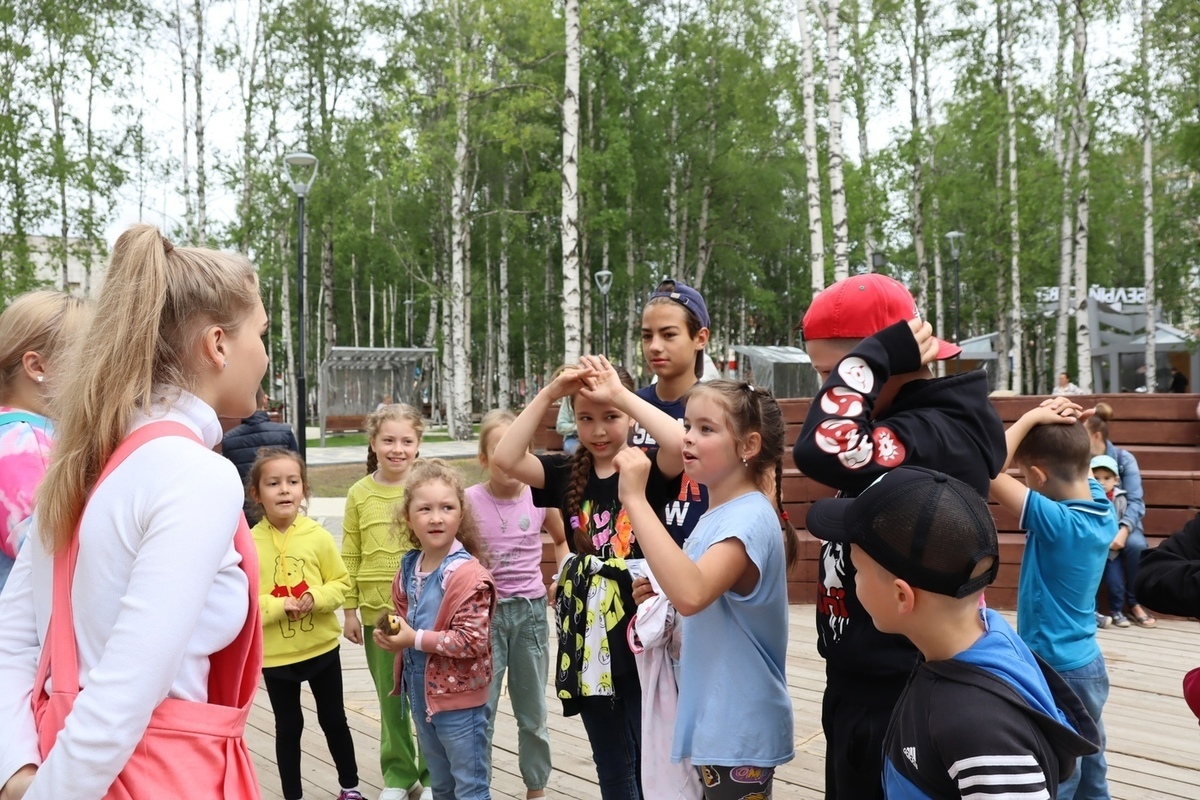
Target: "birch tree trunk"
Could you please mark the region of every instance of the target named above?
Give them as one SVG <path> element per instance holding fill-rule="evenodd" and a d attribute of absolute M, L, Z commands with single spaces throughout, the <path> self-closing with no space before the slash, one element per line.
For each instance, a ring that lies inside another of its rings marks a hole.
<path fill-rule="evenodd" d="M 484 401 L 484 409 L 490 409 L 495 408 L 495 382 L 492 377 L 495 372 L 495 296 L 493 288 L 493 267 L 490 249 L 490 234 L 484 238 L 485 246 L 485 255 L 484 259 L 485 273 L 486 321 L 483 366 L 481 372 L 481 382 L 483 387 Z"/>
<path fill-rule="evenodd" d="M 864 217 L 864 256 L 867 269 L 874 271 L 874 254 L 877 248 L 875 233 L 875 190 L 868 136 L 868 100 L 866 92 L 867 78 L 864 63 L 867 59 L 866 46 L 862 40 L 860 12 L 863 0 L 852 0 L 852 14 L 850 22 L 851 36 L 851 48 L 855 78 L 853 93 L 858 131 L 858 140 L 863 199 L 866 210 Z"/>
<path fill-rule="evenodd" d="M 305 435 L 305 431 L 299 430 L 297 409 L 299 400 L 297 395 L 295 378 L 296 374 L 295 344 L 292 325 L 290 296 L 291 292 L 290 283 L 285 275 L 281 282 L 281 308 L 283 343 L 286 356 L 285 395 L 285 403 L 288 410 L 288 420 L 296 430 L 297 439 Z M 288 248 L 286 229 L 281 229 L 279 236 L 279 250 L 286 260 Z"/>
<path fill-rule="evenodd" d="M 449 339 L 451 390 L 447 398 L 447 412 L 451 439 L 466 440 L 472 435 L 471 421 L 470 364 L 467 349 L 469 332 L 465 315 L 465 272 L 468 268 L 469 204 L 467 171 L 469 166 L 468 115 L 469 94 L 464 63 L 466 40 L 462 32 L 462 1 L 455 3 L 456 47 L 454 57 L 456 138 L 451 215 L 451 272 L 449 288 L 449 308 L 443 310 L 449 314 Z"/>
<path fill-rule="evenodd" d="M 350 293 L 352 316 L 352 326 L 354 347 L 360 347 L 360 328 L 359 319 L 357 313 L 357 299 L 356 276 L 357 269 L 356 262 L 356 254 L 352 253 L 351 258 L 352 263 Z"/>
<path fill-rule="evenodd" d="M 1150 17 L 1148 0 L 1141 0 L 1140 52 L 1143 108 L 1142 131 L 1143 156 L 1142 163 L 1143 245 L 1146 321 L 1145 368 L 1146 390 L 1152 393 L 1157 390 L 1156 324 L 1157 323 L 1154 224 L 1152 95 L 1149 56 Z"/>
<path fill-rule="evenodd" d="M 580 288 L 578 166 L 580 112 L 579 97 L 581 53 L 581 21 L 579 0 L 565 0 L 565 20 L 566 60 L 562 126 L 562 191 L 561 232 L 563 267 L 562 307 L 564 330 L 564 364 L 575 364 L 580 360 L 582 344 L 580 328 L 581 296 Z"/>
<path fill-rule="evenodd" d="M 1023 362 L 1024 356 L 1024 346 L 1021 292 L 1017 154 L 1016 127 L 1016 115 L 1014 89 L 1013 43 L 1014 35 L 1012 1 L 1008 0 L 1006 18 L 1002 27 L 1004 39 L 1004 59 L 1008 152 L 1009 190 L 1009 217 L 1011 256 L 1011 275 L 1009 288 L 1011 292 L 1011 340 L 1014 353 L 1011 388 L 1017 392 L 1023 392 L 1024 380 Z"/>
<path fill-rule="evenodd" d="M 242 160 L 242 175 L 240 197 L 238 251 L 244 255 L 248 254 L 252 237 L 249 222 L 252 207 L 253 189 L 253 172 L 252 165 L 255 160 L 254 116 L 257 105 L 257 94 L 258 88 L 257 71 L 259 51 L 263 30 L 263 15 L 259 3 L 253 3 L 248 14 L 247 34 L 250 40 L 242 46 L 238 66 L 239 84 L 243 105 Z"/>
<path fill-rule="evenodd" d="M 182 114 L 181 119 L 182 137 L 181 160 L 182 191 L 185 207 L 184 216 L 185 238 L 190 243 L 195 244 L 195 221 L 190 184 L 190 176 L 189 153 L 191 128 L 188 101 L 188 50 L 189 38 L 184 30 L 183 11 L 180 2 L 176 0 L 176 7 L 172 20 L 174 24 L 175 42 L 179 57 Z"/>
<path fill-rule="evenodd" d="M 633 211 L 634 170 L 630 169 L 625 198 L 625 210 L 626 224 L 625 235 L 627 290 L 627 311 L 624 341 L 624 356 L 623 363 L 632 373 L 637 362 L 635 351 L 636 332 L 640 331 L 640 318 L 637 307 L 636 274 L 636 262 L 634 248 Z M 627 101 L 624 110 L 625 126 L 628 139 L 632 141 L 631 106 Z"/>
<path fill-rule="evenodd" d="M 333 227 L 331 221 L 323 224 L 322 247 L 322 298 L 324 345 L 324 353 L 318 354 L 318 361 L 329 353 L 337 343 L 337 329 L 334 296 L 334 256 Z"/>
<path fill-rule="evenodd" d="M 1054 138 L 1054 153 L 1061 177 L 1061 212 L 1057 315 L 1055 319 L 1053 370 L 1052 380 L 1057 381 L 1059 375 L 1068 371 L 1068 328 L 1074 308 L 1070 298 L 1073 281 L 1073 210 L 1071 202 L 1076 143 L 1075 135 L 1066 136 L 1067 122 L 1065 118 L 1071 110 L 1078 108 L 1072 101 L 1079 76 L 1073 73 L 1071 92 L 1063 86 L 1065 69 L 1066 45 L 1070 35 L 1066 0 L 1059 3 L 1059 30 L 1056 69 L 1056 104 Z"/>
<path fill-rule="evenodd" d="M 829 180 L 831 200 L 831 216 L 833 241 L 834 281 L 847 277 L 849 273 L 848 256 L 849 243 L 844 176 L 844 153 L 842 137 L 843 112 L 842 107 L 842 69 L 839 36 L 840 30 L 840 0 L 825 0 L 825 9 L 822 14 L 821 0 L 811 0 L 815 11 L 822 20 L 826 32 L 827 55 L 826 62 L 829 128 L 828 137 L 829 161 Z"/>
<path fill-rule="evenodd" d="M 807 0 L 799 0 L 798 7 L 802 54 L 802 83 L 804 122 L 804 150 L 806 169 L 806 192 L 810 249 L 810 277 L 812 290 L 814 295 L 824 288 L 826 267 L 817 145 L 813 48 Z"/>
<path fill-rule="evenodd" d="M 697 264 L 693 285 L 697 290 L 701 290 L 711 256 L 712 244 L 708 236 L 708 229 L 710 206 L 713 194 L 713 172 L 716 155 L 717 128 L 714 93 L 718 79 L 715 56 L 710 51 L 707 58 L 706 104 L 705 108 L 706 126 L 706 166 L 702 189 L 700 215 L 698 226 Z"/>
<path fill-rule="evenodd" d="M 937 330 L 940 338 L 947 339 L 947 326 L 945 314 L 945 286 L 939 223 L 939 199 L 935 190 L 932 194 L 931 211 L 927 226 L 928 240 L 933 243 L 932 250 L 934 270 L 934 317 L 937 322 Z M 920 54 L 925 111 L 925 146 L 928 158 L 927 180 L 929 185 L 936 186 L 937 167 L 936 150 L 937 143 L 934 138 L 933 106 L 928 64 L 931 38 L 927 15 L 921 31 L 921 47 Z M 946 361 L 937 361 L 936 374 L 943 377 L 946 373 Z"/>
<path fill-rule="evenodd" d="M 194 128 L 196 151 L 196 219 L 195 244 L 204 247 L 207 243 L 206 228 L 207 224 L 206 205 L 205 124 L 203 99 L 203 81 L 205 54 L 205 13 L 204 0 L 194 0 L 193 11 L 196 30 L 196 48 L 193 66 L 193 80 L 196 112 Z"/>
<path fill-rule="evenodd" d="M 512 408 L 512 377 L 509 350 L 510 327 L 511 323 L 509 293 L 509 267 L 508 210 L 510 202 L 510 180 L 506 170 L 503 177 L 503 192 L 502 196 L 503 210 L 500 220 L 500 250 L 498 258 L 499 303 L 499 330 L 497 349 L 498 407 L 504 409 Z"/>
<path fill-rule="evenodd" d="M 372 274 L 369 279 L 368 318 L 368 347 L 374 348 L 375 344 L 375 295 L 374 278 Z"/>
<path fill-rule="evenodd" d="M 669 168 L 668 191 L 668 226 L 670 238 L 670 260 L 669 265 L 671 272 L 675 275 L 681 260 L 679 247 L 681 239 L 678 220 L 679 203 L 678 188 L 678 99 L 672 94 L 670 126 L 668 132 L 668 154 Z"/>
<path fill-rule="evenodd" d="M 928 269 L 925 244 L 923 192 L 924 188 L 923 165 L 923 149 L 924 137 L 921 130 L 918 95 L 920 89 L 919 74 L 919 52 L 925 18 L 925 5 L 923 0 L 916 0 L 913 38 L 909 52 L 909 64 L 910 82 L 909 86 L 912 147 L 911 163 L 912 171 L 911 205 L 912 221 L 912 234 L 917 274 L 917 290 L 914 298 L 919 309 L 925 306 L 928 295 Z"/>
<path fill-rule="evenodd" d="M 1088 101 L 1086 54 L 1087 48 L 1087 24 L 1083 6 L 1086 0 L 1075 0 L 1074 55 L 1077 69 L 1075 127 L 1078 175 L 1078 186 L 1076 190 L 1076 202 L 1074 248 L 1074 270 L 1076 305 L 1076 343 L 1079 367 L 1078 386 L 1086 393 L 1091 393 L 1093 388 L 1090 339 L 1091 333 L 1088 317 L 1088 307 L 1091 301 L 1088 297 L 1088 254 L 1090 195 L 1090 142 L 1091 130 Z"/>

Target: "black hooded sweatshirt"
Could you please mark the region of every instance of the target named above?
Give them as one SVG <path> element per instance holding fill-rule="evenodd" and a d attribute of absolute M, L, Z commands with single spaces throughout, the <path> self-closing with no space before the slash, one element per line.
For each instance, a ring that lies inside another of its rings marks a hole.
<path fill-rule="evenodd" d="M 907 322 L 899 322 L 862 341 L 834 368 L 815 399 L 792 452 L 797 468 L 804 474 L 853 498 L 886 472 L 902 464 L 939 470 L 971 485 L 984 498 L 1008 455 L 1003 424 L 988 398 L 987 376 L 981 371 L 907 382 L 899 389 L 889 407 L 876 416 L 874 410 L 880 390 L 891 377 L 920 370 L 920 350 Z M 817 607 L 818 650 L 826 660 L 828 689 L 849 693 L 866 704 L 893 705 L 917 661 L 917 650 L 903 637 L 879 632 L 857 598 L 854 569 L 844 545 L 822 542 Z"/>

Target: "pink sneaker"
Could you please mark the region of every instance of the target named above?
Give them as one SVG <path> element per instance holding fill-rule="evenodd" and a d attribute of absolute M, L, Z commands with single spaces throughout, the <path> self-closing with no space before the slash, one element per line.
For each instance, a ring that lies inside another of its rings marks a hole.
<path fill-rule="evenodd" d="M 339 794 L 337 800 L 364 800 L 363 795 L 356 789 L 343 789 Z"/>

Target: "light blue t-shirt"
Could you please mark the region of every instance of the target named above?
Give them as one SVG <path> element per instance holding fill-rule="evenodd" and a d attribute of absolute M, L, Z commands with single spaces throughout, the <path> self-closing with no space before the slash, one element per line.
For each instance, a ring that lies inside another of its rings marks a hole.
<path fill-rule="evenodd" d="M 1019 525 L 1028 532 L 1019 576 L 1017 621 L 1019 634 L 1032 650 L 1058 672 L 1077 669 L 1094 661 L 1101 653 L 1096 637 L 1095 598 L 1107 561 L 1109 547 L 1117 533 L 1117 520 L 1100 484 L 1089 478 L 1092 500 L 1054 501 L 1032 490 L 1027 491 Z"/>
<path fill-rule="evenodd" d="M 787 689 L 785 665 L 788 636 L 788 612 L 784 545 L 776 510 L 766 496 L 755 491 L 708 510 L 697 523 L 683 549 L 696 562 L 712 545 L 733 538 L 740 540 L 761 575 L 755 590 L 742 597 L 729 590 L 698 614 L 683 617 L 679 699 L 671 760 L 690 758 L 694 765 L 774 767 L 794 758 L 792 708 Z"/>

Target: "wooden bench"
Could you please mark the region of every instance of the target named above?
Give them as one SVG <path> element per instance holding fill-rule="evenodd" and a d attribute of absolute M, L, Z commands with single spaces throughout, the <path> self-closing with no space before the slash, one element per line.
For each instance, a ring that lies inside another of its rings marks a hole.
<path fill-rule="evenodd" d="M 325 433 L 344 433 L 365 431 L 365 423 L 366 415 L 329 415 L 325 417 L 324 427 Z"/>
<path fill-rule="evenodd" d="M 1200 395 L 1144 394 L 1082 396 L 1075 400 L 1087 408 L 1102 400 L 1113 406 L 1116 418 L 1110 422 L 1110 440 L 1134 454 L 1141 470 L 1147 511 L 1144 523 L 1147 540 L 1152 547 L 1177 530 L 1200 510 L 1200 424 L 1195 415 Z M 795 603 L 814 603 L 817 596 L 819 542 L 804 529 L 807 510 L 815 500 L 834 496 L 834 490 L 803 475 L 794 466 L 790 452 L 809 410 L 810 399 L 784 399 L 780 403 L 787 429 L 783 490 L 784 506 L 801 536 L 801 561 L 789 574 L 789 599 Z M 1002 566 L 997 581 L 988 591 L 988 603 L 998 608 L 1015 608 L 1017 578 L 1026 537 L 1012 514 L 992 503 L 1000 538 Z M 1036 396 L 996 397 L 992 400 L 1006 427 L 1045 398 Z M 560 451 L 563 438 L 554 430 L 558 407 L 552 407 L 543 418 L 534 441 L 537 451 Z M 543 572 L 548 584 L 556 568 L 548 535 L 544 537 Z"/>

